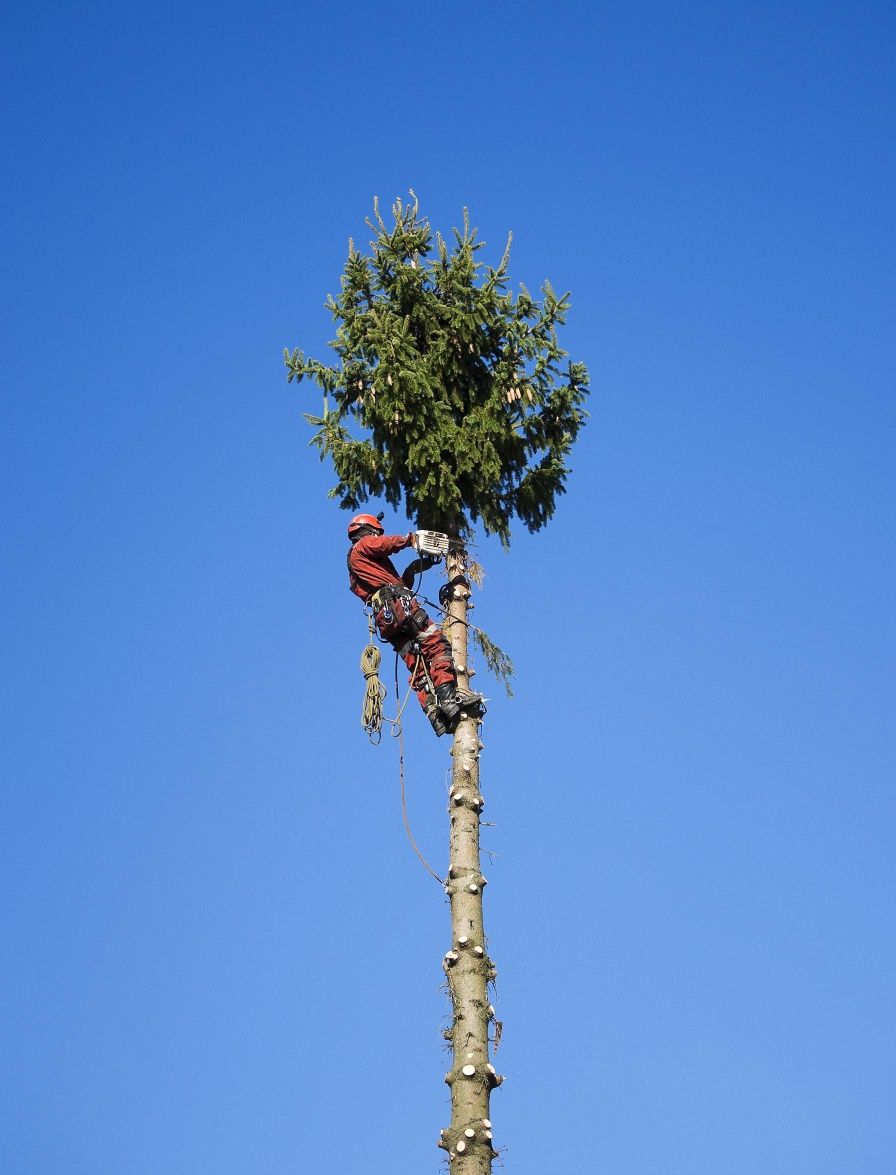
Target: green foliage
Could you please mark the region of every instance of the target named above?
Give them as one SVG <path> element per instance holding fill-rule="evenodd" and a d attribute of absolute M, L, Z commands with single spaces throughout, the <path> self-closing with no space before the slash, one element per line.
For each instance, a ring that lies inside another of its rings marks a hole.
<path fill-rule="evenodd" d="M 509 698 L 513 696 L 511 683 L 514 673 L 513 664 L 509 655 L 495 643 L 491 639 L 484 631 L 475 626 L 471 626 L 472 635 L 482 654 L 487 667 L 494 677 L 502 683 L 506 693 Z"/>
<path fill-rule="evenodd" d="M 310 378 L 324 391 L 323 414 L 305 416 L 315 430 L 311 444 L 332 461 L 338 480 L 331 493 L 345 508 L 356 509 L 370 497 L 384 497 L 393 508 L 402 505 L 417 525 L 467 537 L 476 521 L 508 545 L 512 518 L 518 517 L 530 531 L 538 531 L 553 515 L 558 494 L 564 493 L 568 454 L 584 422 L 588 377 L 584 364 L 569 362 L 555 335 L 568 310 L 569 294 L 558 297 L 546 281 L 540 303 L 523 286 L 515 296 L 507 290 L 510 240 L 496 269 L 476 261 L 481 244 L 465 210 L 462 231 L 454 228 L 451 246 L 420 217 L 416 196 L 410 205 L 395 201 L 391 228 L 384 221 L 375 200 L 370 256 L 359 252 L 351 240 L 339 296 L 326 301 L 337 324 L 332 366 L 305 356 L 301 350 L 283 352 L 289 381 Z"/>

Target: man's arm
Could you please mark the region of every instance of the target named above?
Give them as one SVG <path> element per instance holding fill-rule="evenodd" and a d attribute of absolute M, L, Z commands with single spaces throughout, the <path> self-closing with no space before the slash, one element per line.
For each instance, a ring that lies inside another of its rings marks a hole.
<path fill-rule="evenodd" d="M 414 532 L 403 535 L 369 535 L 362 538 L 355 544 L 355 549 L 368 558 L 387 557 L 414 544 Z"/>
<path fill-rule="evenodd" d="M 424 572 L 436 564 L 439 560 L 426 555 L 422 555 L 411 562 L 402 574 L 402 580 L 408 588 L 413 588 L 415 579 Z"/>

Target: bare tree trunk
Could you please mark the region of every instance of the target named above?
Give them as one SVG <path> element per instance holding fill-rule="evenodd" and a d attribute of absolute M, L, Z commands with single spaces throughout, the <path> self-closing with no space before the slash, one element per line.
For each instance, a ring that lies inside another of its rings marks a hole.
<path fill-rule="evenodd" d="M 479 828 L 484 801 L 479 788 L 479 758 L 481 747 L 477 718 L 464 714 L 454 735 L 452 781 L 450 796 L 450 858 L 446 890 L 451 898 L 452 946 L 443 959 L 453 1011 L 451 1028 L 444 1034 L 452 1042 L 453 1064 L 445 1079 L 451 1089 L 452 1111 L 451 1126 L 441 1132 L 439 1145 L 448 1152 L 451 1171 L 471 1175 L 490 1175 L 493 1150 L 489 1105 L 491 1090 L 503 1080 L 491 1063 L 489 1053 L 489 1025 L 495 1014 L 488 997 L 488 986 L 497 973 L 488 954 L 483 921 L 483 891 L 486 881 L 480 870 Z M 469 666 L 467 617 L 470 588 L 466 580 L 455 585 L 447 622 L 460 687 L 468 688 L 473 671 Z M 465 573 L 464 555 L 452 553 L 448 558 L 448 581 Z"/>

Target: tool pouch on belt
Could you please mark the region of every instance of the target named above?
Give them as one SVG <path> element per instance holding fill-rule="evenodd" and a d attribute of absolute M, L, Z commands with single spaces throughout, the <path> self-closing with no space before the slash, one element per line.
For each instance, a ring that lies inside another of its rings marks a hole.
<path fill-rule="evenodd" d="M 376 624 L 382 636 L 402 655 L 409 651 L 416 636 L 427 627 L 428 617 L 409 591 L 388 585 L 377 592 L 372 600 L 375 610 Z"/>

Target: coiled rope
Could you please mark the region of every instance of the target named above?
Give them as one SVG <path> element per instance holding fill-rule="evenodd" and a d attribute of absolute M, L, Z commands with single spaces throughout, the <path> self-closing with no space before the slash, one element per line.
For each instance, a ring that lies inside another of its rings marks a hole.
<path fill-rule="evenodd" d="M 381 653 L 375 644 L 371 643 L 364 648 L 361 657 L 360 666 L 366 681 L 365 692 L 362 704 L 361 725 L 373 744 L 380 743 L 383 720 L 383 703 L 388 692 L 379 678 L 379 670 L 381 662 Z"/>

